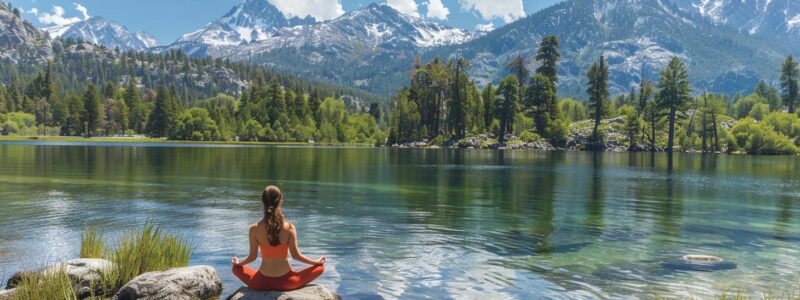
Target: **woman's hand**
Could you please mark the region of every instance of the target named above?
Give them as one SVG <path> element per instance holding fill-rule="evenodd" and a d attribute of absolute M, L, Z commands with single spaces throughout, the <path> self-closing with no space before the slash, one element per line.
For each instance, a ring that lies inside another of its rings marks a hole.
<path fill-rule="evenodd" d="M 326 263 L 326 257 L 322 257 L 320 258 L 316 261 L 317 266 L 318 265 L 322 265 Z"/>
<path fill-rule="evenodd" d="M 232 257 L 231 262 L 233 266 L 239 266 L 239 259 L 236 257 Z"/>

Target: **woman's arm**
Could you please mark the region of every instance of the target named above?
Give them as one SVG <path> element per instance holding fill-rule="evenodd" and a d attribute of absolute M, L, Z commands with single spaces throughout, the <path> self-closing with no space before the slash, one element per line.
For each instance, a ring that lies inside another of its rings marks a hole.
<path fill-rule="evenodd" d="M 297 241 L 297 235 L 296 228 L 290 224 L 290 234 L 289 247 L 292 257 L 296 260 L 303 263 L 311 265 L 321 265 L 325 263 L 326 259 L 327 258 L 323 257 L 317 260 L 313 260 L 309 258 L 302 254 L 299 248 Z"/>
<path fill-rule="evenodd" d="M 249 254 L 244 261 L 238 262 L 238 260 L 235 256 L 231 262 L 235 265 L 246 265 L 253 262 L 257 259 L 258 251 L 258 244 L 256 236 L 257 225 L 252 225 L 249 230 Z"/>

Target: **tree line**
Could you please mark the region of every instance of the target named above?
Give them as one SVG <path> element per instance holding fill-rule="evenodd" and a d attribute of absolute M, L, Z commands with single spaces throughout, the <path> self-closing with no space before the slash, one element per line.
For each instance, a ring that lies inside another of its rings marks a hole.
<path fill-rule="evenodd" d="M 344 100 L 345 96 L 336 96 L 336 91 L 317 87 L 304 90 L 305 85 L 296 84 L 292 87 L 282 84 L 280 78 L 264 71 L 255 73 L 252 83 L 235 97 L 222 93 L 199 100 L 187 100 L 187 94 L 178 91 L 179 85 L 161 84 L 150 90 L 137 77 L 130 77 L 126 82 L 106 81 L 101 84 L 89 83 L 77 88 L 62 89 L 52 66 L 48 65 L 45 71 L 39 73 L 25 85 L 14 83 L 8 85 L 0 84 L 0 131 L 5 134 L 77 136 L 92 137 L 100 136 L 139 135 L 180 140 L 217 141 L 307 142 L 312 141 L 335 143 L 382 143 L 385 135 L 378 125 L 381 118 L 380 106 L 376 103 L 359 108 L 348 108 Z"/>
<path fill-rule="evenodd" d="M 556 88 L 558 84 L 559 39 L 555 36 L 543 37 L 534 59 L 537 68 L 531 72 L 529 58 L 515 56 L 506 66 L 507 75 L 496 85 L 488 84 L 479 91 L 476 82 L 468 77 L 469 63 L 460 57 L 448 60 L 437 58 L 427 63 L 415 62 L 409 86 L 398 91 L 393 98 L 389 120 L 388 144 L 427 141 L 434 144 L 457 141 L 469 136 L 490 134 L 499 145 L 523 141 L 544 140 L 556 146 L 592 150 L 608 149 L 609 145 L 623 143 L 632 151 L 676 151 L 731 152 L 738 151 L 775 154 L 798 153 L 800 144 L 800 121 L 795 111 L 798 104 L 800 69 L 792 56 L 788 56 L 781 69 L 780 84 L 778 88 L 761 81 L 751 95 L 738 95 L 732 98 L 720 94 L 696 93 L 692 89 L 687 68 L 680 58 L 674 57 L 660 73 L 657 83 L 644 78 L 627 93 L 611 97 L 609 90 L 609 67 L 603 55 L 599 56 L 586 71 L 586 101 L 559 98 Z M 575 133 L 588 128 L 588 139 L 575 142 Z"/>

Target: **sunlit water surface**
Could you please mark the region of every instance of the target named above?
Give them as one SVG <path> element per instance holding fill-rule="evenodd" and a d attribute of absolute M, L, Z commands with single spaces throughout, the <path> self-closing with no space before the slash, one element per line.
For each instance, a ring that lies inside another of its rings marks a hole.
<path fill-rule="evenodd" d="M 259 195 L 265 184 L 276 184 L 285 192 L 285 215 L 299 227 L 300 246 L 309 257 L 328 256 L 329 263 L 319 282 L 347 299 L 444 298 L 502 298 L 549 299 L 646 298 L 655 295 L 713 295 L 723 290 L 778 291 L 798 286 L 800 271 L 800 158 L 780 157 L 676 155 L 670 168 L 666 155 L 563 152 L 521 152 L 323 148 L 195 146 L 182 145 L 48 144 L 25 142 L 0 144 L 0 278 L 22 269 L 79 256 L 80 231 L 89 224 L 100 224 L 110 239 L 149 220 L 188 238 L 196 245 L 191 264 L 210 264 L 220 272 L 227 295 L 240 285 L 229 271 L 230 256 L 246 257 L 247 227 L 261 218 Z M 681 264 L 680 257 L 687 254 L 713 254 L 736 266 L 714 271 L 696 271 Z"/>

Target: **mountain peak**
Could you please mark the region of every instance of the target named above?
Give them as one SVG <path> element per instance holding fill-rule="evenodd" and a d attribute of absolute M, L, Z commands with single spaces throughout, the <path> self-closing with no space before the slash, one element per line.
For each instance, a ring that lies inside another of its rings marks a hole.
<path fill-rule="evenodd" d="M 105 46 L 109 48 L 118 48 L 121 50 L 132 50 L 139 51 L 158 46 L 158 41 L 146 32 L 133 32 L 123 26 L 99 16 L 94 16 L 84 20 L 62 26 L 49 27 L 43 29 L 53 38 L 57 38 L 84 41 Z"/>
<path fill-rule="evenodd" d="M 313 17 L 309 16 L 302 18 L 296 17 L 288 18 L 279 10 L 266 0 L 248 0 L 237 5 L 220 18 L 208 23 L 205 27 L 183 36 L 177 40 L 175 44 L 194 44 L 216 46 L 235 46 L 263 40 L 268 38 L 278 30 L 283 28 L 301 25 L 313 24 L 317 22 Z M 196 53 L 191 50 L 186 53 Z"/>

